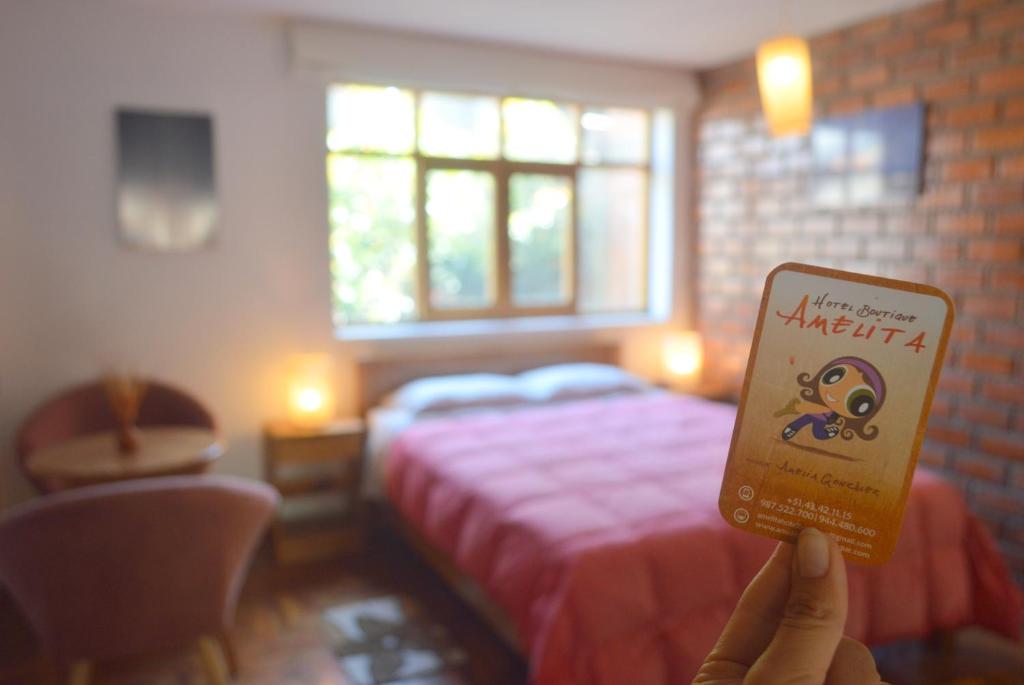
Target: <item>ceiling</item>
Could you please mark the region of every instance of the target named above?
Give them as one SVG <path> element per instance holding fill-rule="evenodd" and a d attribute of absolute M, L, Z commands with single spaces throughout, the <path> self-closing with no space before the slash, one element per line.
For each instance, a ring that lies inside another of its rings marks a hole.
<path fill-rule="evenodd" d="M 461 38 L 499 42 L 562 51 L 696 67 L 714 66 L 751 53 L 762 39 L 781 33 L 813 35 L 930 0 L 129 0 L 137 4 L 186 6 L 195 9 L 326 19 Z"/>

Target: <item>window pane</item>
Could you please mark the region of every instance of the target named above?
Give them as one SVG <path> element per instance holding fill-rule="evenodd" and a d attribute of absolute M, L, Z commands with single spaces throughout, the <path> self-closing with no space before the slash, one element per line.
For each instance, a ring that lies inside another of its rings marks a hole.
<path fill-rule="evenodd" d="M 578 178 L 578 191 L 580 207 L 579 245 L 580 281 L 578 297 L 578 309 L 589 312 L 636 311 L 646 307 L 646 275 L 647 253 L 646 218 L 646 171 L 630 169 L 582 169 Z"/>
<path fill-rule="evenodd" d="M 494 260 L 495 180 L 491 173 L 463 170 L 430 170 L 426 177 L 426 208 L 429 249 L 431 306 L 441 309 L 467 309 L 492 305 L 494 300 Z"/>
<path fill-rule="evenodd" d="M 533 174 L 512 174 L 510 178 L 510 210 L 508 226 L 511 256 L 512 297 L 514 304 L 522 306 L 539 306 L 565 304 L 571 302 L 571 242 L 572 178 L 564 176 Z"/>
<path fill-rule="evenodd" d="M 386 323 L 415 318 L 414 296 L 416 255 L 414 225 L 415 163 L 410 159 L 387 159 L 331 154 L 326 162 L 329 188 L 330 251 L 336 324 L 355 323 Z"/>
<path fill-rule="evenodd" d="M 583 135 L 582 155 L 584 163 L 589 164 L 609 163 L 614 164 L 645 164 L 648 159 L 648 113 L 642 110 L 611 108 L 601 109 L 589 108 L 582 114 L 581 123 Z"/>
<path fill-rule="evenodd" d="M 574 163 L 577 158 L 577 134 L 578 108 L 571 105 L 563 105 L 547 100 L 507 98 L 503 101 L 502 110 L 504 121 L 504 153 L 506 158 L 513 160 L 558 163 Z"/>
<path fill-rule="evenodd" d="M 390 87 L 354 85 L 336 85 L 330 87 L 328 92 L 327 135 L 327 148 L 332 151 L 352 151 L 406 154 L 412 151 L 415 131 L 414 112 L 414 99 L 411 91 Z"/>
<path fill-rule="evenodd" d="M 420 100 L 420 130 L 419 145 L 422 153 L 431 156 L 477 159 L 492 159 L 498 157 L 500 141 L 500 119 L 497 98 L 431 93 L 423 93 Z"/>

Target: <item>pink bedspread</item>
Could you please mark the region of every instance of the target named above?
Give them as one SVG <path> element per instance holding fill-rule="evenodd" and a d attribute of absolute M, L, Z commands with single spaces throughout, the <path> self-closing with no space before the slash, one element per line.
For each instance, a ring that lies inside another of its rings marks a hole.
<path fill-rule="evenodd" d="M 661 685 L 688 683 L 716 639 L 743 588 L 769 555 L 774 542 L 730 528 L 719 517 L 716 501 L 735 414 L 734 407 L 667 394 L 649 394 L 422 422 L 406 430 L 392 446 L 388 467 L 389 496 L 404 517 L 486 590 L 514 621 L 536 685 Z M 968 511 L 954 486 L 921 470 L 915 478 L 897 551 L 889 564 L 875 568 L 851 565 L 848 634 L 869 644 L 923 636 L 936 629 L 978 624 L 1014 637 L 1019 629 L 1021 600 L 988 533 Z"/>

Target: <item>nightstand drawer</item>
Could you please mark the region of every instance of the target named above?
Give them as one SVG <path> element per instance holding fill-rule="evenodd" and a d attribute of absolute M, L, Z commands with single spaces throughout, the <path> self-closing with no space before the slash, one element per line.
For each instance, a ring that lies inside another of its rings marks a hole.
<path fill-rule="evenodd" d="M 283 484 L 306 484 L 307 487 L 298 486 L 300 490 L 315 490 L 330 484 L 345 488 L 359 481 L 362 468 L 363 460 L 353 455 L 337 455 L 331 458 L 319 460 L 290 460 L 286 461 L 276 460 L 269 463 L 268 478 L 276 486 Z"/>
<path fill-rule="evenodd" d="M 276 478 L 272 480 L 272 484 L 283 497 L 307 495 L 324 492 L 339 491 L 354 491 L 358 489 L 360 473 L 359 464 L 351 461 L 340 473 L 326 473 L 297 477 L 283 476 L 280 469 Z"/>
<path fill-rule="evenodd" d="M 365 542 L 365 532 L 362 526 L 345 524 L 329 519 L 305 524 L 276 524 L 273 530 L 273 541 L 275 556 L 281 563 L 298 563 L 329 558 L 338 555 L 357 553 L 363 549 Z"/>
<path fill-rule="evenodd" d="M 272 461 L 279 462 L 326 461 L 332 460 L 357 458 L 362 456 L 363 442 L 362 434 L 353 435 L 310 437 L 300 439 L 284 440 L 269 439 L 267 447 Z"/>
<path fill-rule="evenodd" d="M 339 554 L 356 552 L 362 549 L 365 538 L 365 520 L 360 492 L 366 430 L 363 423 L 356 419 L 336 421 L 318 428 L 300 428 L 283 424 L 268 425 L 265 431 L 265 470 L 267 479 L 279 490 L 282 500 L 272 528 L 273 547 L 276 559 L 283 563 L 310 561 Z"/>

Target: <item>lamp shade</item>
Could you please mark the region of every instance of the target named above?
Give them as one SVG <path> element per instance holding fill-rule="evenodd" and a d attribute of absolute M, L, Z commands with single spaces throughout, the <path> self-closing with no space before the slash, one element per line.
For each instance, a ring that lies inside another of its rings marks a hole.
<path fill-rule="evenodd" d="M 678 331 L 667 334 L 663 341 L 662 349 L 664 369 L 670 380 L 694 380 L 699 376 L 703 363 L 703 353 L 700 335 L 695 331 Z"/>
<path fill-rule="evenodd" d="M 784 36 L 762 43 L 757 52 L 757 69 L 759 88 L 763 111 L 773 136 L 804 134 L 809 130 L 812 120 L 813 94 L 810 54 L 806 40 L 795 36 Z"/>
<path fill-rule="evenodd" d="M 332 420 L 335 414 L 335 396 L 333 384 L 333 361 L 329 354 L 302 354 L 293 356 L 289 359 L 287 381 L 287 408 L 289 421 L 295 426 L 312 428 L 321 426 Z"/>

